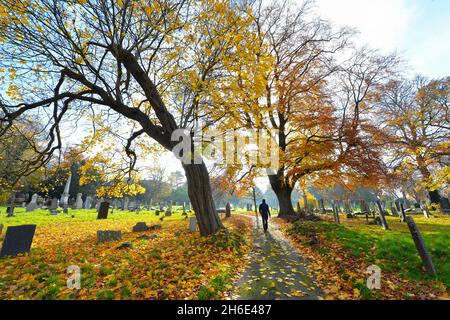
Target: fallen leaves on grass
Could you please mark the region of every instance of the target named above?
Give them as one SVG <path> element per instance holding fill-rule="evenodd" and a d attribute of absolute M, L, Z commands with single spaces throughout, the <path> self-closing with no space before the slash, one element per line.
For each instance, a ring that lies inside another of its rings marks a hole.
<path fill-rule="evenodd" d="M 234 217 L 224 222 L 230 230 L 211 237 L 201 237 L 197 234 L 188 233 L 188 221 L 163 221 L 161 230 L 132 234 L 131 229 L 135 221 L 120 220 L 88 221 L 67 226 L 61 225 L 45 225 L 38 228 L 30 255 L 0 260 L 0 299 L 196 299 L 201 288 L 209 288 L 212 281 L 225 272 L 231 275 L 246 262 L 241 258 L 250 250 L 250 244 L 246 241 L 250 231 L 248 220 L 241 217 Z M 123 238 L 120 242 L 96 243 L 96 230 L 122 230 Z M 78 265 L 81 270 L 81 290 L 68 289 L 66 283 L 69 276 L 66 272 L 69 265 Z M 134 242 L 131 249 L 116 249 L 122 242 Z M 141 234 L 157 234 L 155 239 L 136 239 Z M 223 296 L 223 292 L 216 292 L 211 298 L 219 298 Z M 226 291 L 230 287 L 225 283 L 220 289 Z"/>

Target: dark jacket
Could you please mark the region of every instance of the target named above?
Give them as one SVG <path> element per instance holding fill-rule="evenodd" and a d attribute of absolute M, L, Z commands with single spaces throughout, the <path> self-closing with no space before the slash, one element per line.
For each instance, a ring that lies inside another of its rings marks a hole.
<path fill-rule="evenodd" d="M 269 207 L 266 203 L 262 203 L 259 207 L 259 212 L 261 216 L 266 217 L 271 216 L 270 212 Z"/>

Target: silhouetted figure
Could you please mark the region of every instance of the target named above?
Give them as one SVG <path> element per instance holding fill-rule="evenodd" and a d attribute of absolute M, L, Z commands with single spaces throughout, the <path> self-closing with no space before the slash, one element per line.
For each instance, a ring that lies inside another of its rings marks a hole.
<path fill-rule="evenodd" d="M 269 207 L 266 203 L 265 198 L 264 200 L 263 198 L 262 203 L 259 207 L 259 212 L 262 218 L 263 226 L 265 232 L 267 232 L 268 228 L 268 218 L 271 217 L 271 213 L 270 212 Z"/>

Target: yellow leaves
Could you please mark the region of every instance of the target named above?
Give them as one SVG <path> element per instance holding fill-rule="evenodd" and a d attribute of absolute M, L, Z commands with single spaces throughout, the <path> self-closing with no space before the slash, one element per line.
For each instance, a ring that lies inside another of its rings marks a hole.
<path fill-rule="evenodd" d="M 21 94 L 17 85 L 15 84 L 10 84 L 8 87 L 7 92 L 6 92 L 8 97 L 13 100 L 20 101 L 21 99 Z"/>

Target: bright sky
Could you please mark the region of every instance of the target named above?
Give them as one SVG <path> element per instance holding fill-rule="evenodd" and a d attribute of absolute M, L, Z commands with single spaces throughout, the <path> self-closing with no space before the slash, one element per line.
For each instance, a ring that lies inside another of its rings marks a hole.
<path fill-rule="evenodd" d="M 325 18 L 337 25 L 347 25 L 361 31 L 358 38 L 359 44 L 367 44 L 371 47 L 380 49 L 385 53 L 398 52 L 412 69 L 411 74 L 421 74 L 428 77 L 439 77 L 450 76 L 450 1 L 446 0 L 322 0 L 316 0 L 318 12 Z"/>

